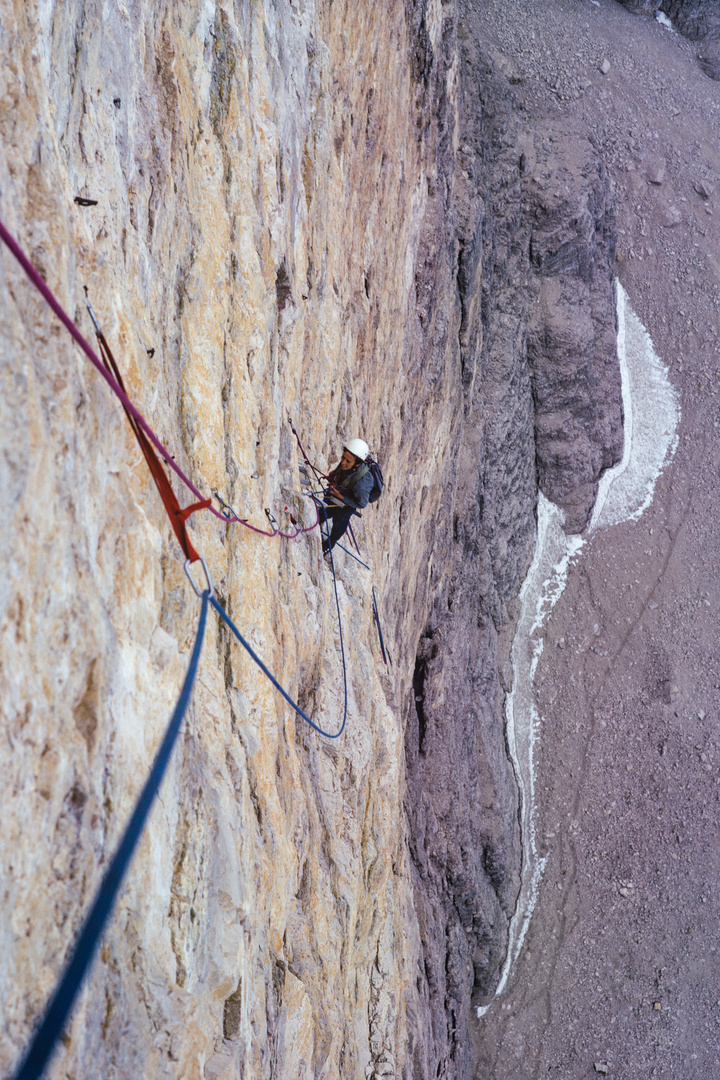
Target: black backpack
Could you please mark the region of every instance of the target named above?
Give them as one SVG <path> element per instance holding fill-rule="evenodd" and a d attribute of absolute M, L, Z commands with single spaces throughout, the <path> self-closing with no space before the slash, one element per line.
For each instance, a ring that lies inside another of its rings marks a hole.
<path fill-rule="evenodd" d="M 383 475 L 379 464 L 369 456 L 365 459 L 365 463 L 368 467 L 373 479 L 373 487 L 369 497 L 369 503 L 374 503 L 378 501 L 383 491 L 384 483 Z"/>

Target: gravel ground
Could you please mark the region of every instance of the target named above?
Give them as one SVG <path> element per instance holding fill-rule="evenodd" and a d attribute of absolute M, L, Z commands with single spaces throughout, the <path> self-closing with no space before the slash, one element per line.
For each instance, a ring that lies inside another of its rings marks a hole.
<path fill-rule="evenodd" d="M 539 840 L 549 859 L 526 944 L 504 994 L 479 1024 L 479 1079 L 608 1077 L 707 1080 L 720 1076 L 720 650 L 717 631 L 720 602 L 720 418 L 717 410 L 720 273 L 720 83 L 708 77 L 697 60 L 703 49 L 648 18 L 631 14 L 613 0 L 485 0 L 483 19 L 489 47 L 518 92 L 537 151 L 538 182 L 552 176 L 553 144 L 580 127 L 603 148 L 616 187 L 619 221 L 617 273 L 681 394 L 682 419 L 676 456 L 656 487 L 654 502 L 637 523 L 616 526 L 594 537 L 573 570 L 548 626 L 537 686 L 543 724 L 538 768 Z"/>

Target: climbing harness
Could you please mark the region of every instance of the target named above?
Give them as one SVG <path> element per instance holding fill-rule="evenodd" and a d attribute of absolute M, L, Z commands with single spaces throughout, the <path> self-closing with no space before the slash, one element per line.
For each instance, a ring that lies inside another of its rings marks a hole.
<path fill-rule="evenodd" d="M 333 546 L 342 550 L 366 569 L 371 570 L 371 567 L 340 542 L 337 540 Z M 324 505 L 319 501 L 320 497 L 326 494 L 325 492 L 313 492 L 304 493 L 310 496 L 317 506 L 323 510 L 324 518 L 324 524 L 327 525 L 327 515 L 325 514 Z M 351 538 L 357 551 L 359 552 L 359 548 L 355 539 L 352 527 L 348 526 Z M 329 540 L 329 530 L 325 529 L 321 526 L 320 530 L 324 540 Z"/>
<path fill-rule="evenodd" d="M 68 963 L 22 1061 L 12 1080 L 38 1080 L 50 1058 L 65 1026 L 84 978 L 91 964 L 151 808 L 165 773 L 191 697 L 204 636 L 209 601 L 214 603 L 211 584 L 208 577 L 209 588 L 202 593 L 202 604 L 196 639 L 181 692 L 152 767 L 115 854 L 103 878 L 83 925 Z"/>

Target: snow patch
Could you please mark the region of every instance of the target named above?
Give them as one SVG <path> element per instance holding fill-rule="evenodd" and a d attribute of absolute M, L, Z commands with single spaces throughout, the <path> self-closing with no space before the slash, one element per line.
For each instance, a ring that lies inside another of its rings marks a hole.
<path fill-rule="evenodd" d="M 538 855 L 536 843 L 535 806 L 535 750 L 540 734 L 541 720 L 535 704 L 534 679 L 544 642 L 540 634 L 555 604 L 564 590 L 569 569 L 585 542 L 580 536 L 568 536 L 563 530 L 564 512 L 539 493 L 537 535 L 533 559 L 519 595 L 521 612 L 512 648 L 513 687 L 505 702 L 506 737 L 520 795 L 522 854 L 521 889 L 509 932 L 508 950 L 495 997 L 502 993 L 512 966 L 520 951 L 535 905 L 546 860 Z M 477 1008 L 478 1017 L 484 1015 L 490 1005 Z"/>
<path fill-rule="evenodd" d="M 676 31 L 669 17 L 664 13 L 658 10 L 655 14 L 655 19 L 665 28 L 671 32 L 676 33 Z"/>
<path fill-rule="evenodd" d="M 636 521 L 651 503 L 656 482 L 665 466 L 672 460 L 677 444 L 676 430 L 681 417 L 678 396 L 669 380 L 667 368 L 656 354 L 650 336 L 628 303 L 627 295 L 618 281 L 616 288 L 618 323 L 617 349 L 621 371 L 624 414 L 624 450 L 621 462 L 601 478 L 589 532 L 626 521 Z"/>
<path fill-rule="evenodd" d="M 519 594 L 521 611 L 512 648 L 513 687 L 505 702 L 506 737 L 520 796 L 522 852 L 521 888 L 509 930 L 508 950 L 494 998 L 503 993 L 513 964 L 519 955 L 536 902 L 547 857 L 539 856 L 536 843 L 535 754 L 542 724 L 535 702 L 534 680 L 544 645 L 542 633 L 553 608 L 565 589 L 570 568 L 594 532 L 622 522 L 637 520 L 652 501 L 656 480 L 675 452 L 680 411 L 678 396 L 669 380 L 667 368 L 657 356 L 647 331 L 631 308 L 623 287 L 616 281 L 616 304 L 618 321 L 617 350 L 620 367 L 624 416 L 624 444 L 622 461 L 601 478 L 596 505 L 585 537 L 564 533 L 564 512 L 539 493 L 536 542 L 532 563 Z M 492 1005 L 477 1007 L 477 1017 L 482 1017 Z"/>

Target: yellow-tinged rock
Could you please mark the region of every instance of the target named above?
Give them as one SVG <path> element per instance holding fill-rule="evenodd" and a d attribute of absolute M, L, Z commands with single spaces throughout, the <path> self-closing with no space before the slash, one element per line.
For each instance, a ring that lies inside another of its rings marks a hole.
<path fill-rule="evenodd" d="M 290 413 L 313 460 L 324 470 L 337 461 L 343 440 L 360 433 L 382 457 L 390 490 L 355 526 L 371 574 L 339 555 L 338 592 L 347 662 L 348 728 L 338 743 L 323 740 L 294 714 L 211 611 L 190 712 L 97 959 L 48 1076 L 201 1077 L 364 1077 L 370 1064 L 400 1066 L 406 1051 L 405 994 L 414 988 L 411 880 L 404 846 L 402 726 L 396 708 L 413 643 L 397 641 L 405 600 L 399 601 L 385 634 L 398 662 L 396 686 L 383 670 L 372 617 L 370 585 L 383 592 L 387 574 L 402 598 L 415 588 L 413 560 L 398 560 L 399 543 L 412 550 L 442 494 L 436 490 L 420 514 L 401 412 L 417 396 L 402 332 L 415 309 L 413 271 L 427 190 L 420 155 L 403 4 L 304 6 L 190 4 L 37 9 L 21 2 L 4 4 L 0 45 L 0 214 L 85 334 L 93 335 L 83 304 L 85 284 L 130 393 L 184 471 L 208 495 L 215 486 L 253 525 L 312 523 L 312 512 L 300 492 L 297 448 L 286 422 Z M 200 612 L 160 499 L 117 402 L 4 251 L 0 257 L 4 567 L 0 591 L 4 822 L 1 848 L 4 911 L 1 1070 L 11 1071 L 33 1030 L 148 773 L 186 670 Z M 192 539 L 207 561 L 220 601 L 284 686 L 332 733 L 342 722 L 344 695 L 335 601 L 315 531 L 292 542 L 266 538 L 198 512 L 189 520 Z M 442 388 L 425 418 L 440 472 L 450 390 Z M 399 539 L 400 476 L 406 471 L 411 485 Z M 432 34 L 440 33 L 441 4 L 433 5 Z M 173 478 L 182 506 L 195 499 Z"/>

